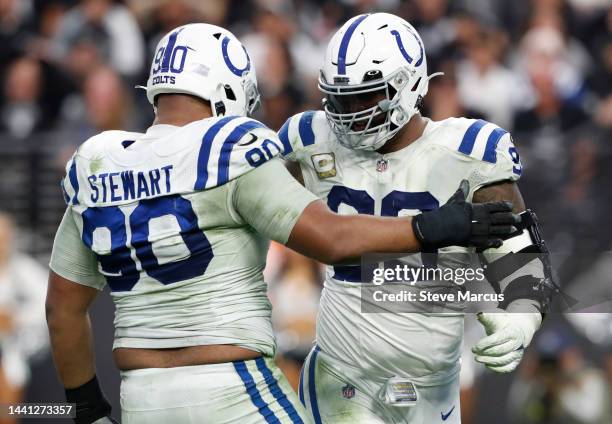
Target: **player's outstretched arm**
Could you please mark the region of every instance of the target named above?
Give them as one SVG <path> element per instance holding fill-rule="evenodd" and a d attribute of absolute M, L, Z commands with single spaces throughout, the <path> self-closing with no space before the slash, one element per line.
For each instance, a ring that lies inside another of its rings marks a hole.
<path fill-rule="evenodd" d="M 364 254 L 373 252 L 384 253 L 406 253 L 452 245 L 475 246 L 483 248 L 502 245 L 502 238 L 516 230 L 513 226 L 519 218 L 510 211 L 512 207 L 507 201 L 474 205 L 465 201 L 469 188 L 467 181 L 463 182 L 451 200 L 439 209 L 421 214 L 413 218 L 409 217 L 392 218 L 363 215 L 339 215 L 332 212 L 324 203 L 298 183 L 278 160 L 272 160 L 238 179 L 232 196 L 234 207 L 243 219 L 259 232 L 303 254 L 328 264 L 356 261 Z"/>
<path fill-rule="evenodd" d="M 507 238 L 501 246 L 483 251 L 481 256 L 487 267 L 487 277 L 497 292 L 504 294 L 504 302 L 500 303 L 498 312 L 479 313 L 478 319 L 484 327 L 487 335 L 472 348 L 476 360 L 495 372 L 511 372 L 519 365 L 525 349 L 542 323 L 542 316 L 549 304 L 555 287 L 552 281 L 552 271 L 547 257 L 548 253 L 535 214 L 526 209 L 520 192 L 516 183 L 507 181 L 487 186 L 475 192 L 473 199 L 474 203 L 507 200 L 514 204 L 514 212 L 520 214 L 521 222 L 517 225 L 518 229 L 513 235 Z"/>
<path fill-rule="evenodd" d="M 329 264 L 358 261 L 363 254 L 374 252 L 391 253 L 405 253 L 434 249 L 447 246 L 476 246 L 482 248 L 499 246 L 503 243 L 501 238 L 515 230 L 513 225 L 517 223 L 517 217 L 511 213 L 512 205 L 508 202 L 499 202 L 474 205 L 465 201 L 469 188 L 467 181 L 463 181 L 457 191 L 447 203 L 437 210 L 423 213 L 414 217 L 391 218 L 360 215 L 345 216 L 332 213 L 322 201 L 311 204 L 303 212 L 292 231 L 287 245 L 297 251 Z"/>

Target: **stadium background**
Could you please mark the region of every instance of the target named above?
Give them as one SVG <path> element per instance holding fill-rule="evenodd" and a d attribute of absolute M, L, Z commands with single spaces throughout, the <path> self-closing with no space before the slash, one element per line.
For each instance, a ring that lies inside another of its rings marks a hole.
<path fill-rule="evenodd" d="M 154 47 L 164 32 L 191 21 L 214 23 L 231 29 L 246 45 L 257 70 L 264 105 L 256 117 L 275 130 L 293 113 L 321 106 L 316 81 L 326 42 L 336 29 L 349 17 L 368 11 L 390 11 L 414 24 L 424 40 L 430 72 L 443 71 L 446 76 L 432 80 L 423 113 L 437 121 L 453 115 L 484 118 L 511 130 L 525 166 L 520 186 L 528 206 L 537 211 L 553 252 L 563 252 L 557 266 L 564 286 L 586 282 L 600 286 L 604 297 L 612 292 L 611 232 L 612 178 L 612 5 L 609 0 L 340 0 L 171 0 L 0 0 L 0 271 L 0 404 L 16 394 L 15 386 L 24 385 L 23 396 L 26 401 L 60 401 L 64 398 L 45 343 L 44 311 L 45 266 L 64 205 L 58 184 L 64 165 L 76 146 L 93 134 L 108 129 L 144 130 L 154 117 L 143 92 L 133 88 L 145 81 Z M 551 315 L 516 373 L 496 376 L 476 366 L 469 354 L 464 358 L 463 405 L 464 423 L 612 423 L 612 322 L 608 315 Z M 267 272 L 280 351 L 278 361 L 295 385 L 301 363 L 311 345 L 322 277 L 321 266 L 275 244 L 270 251 Z M 111 357 L 113 308 L 108 295 L 101 295 L 93 307 L 93 317 L 98 373 L 117 415 L 119 376 Z M 476 340 L 483 330 L 468 316 L 466 341 Z"/>

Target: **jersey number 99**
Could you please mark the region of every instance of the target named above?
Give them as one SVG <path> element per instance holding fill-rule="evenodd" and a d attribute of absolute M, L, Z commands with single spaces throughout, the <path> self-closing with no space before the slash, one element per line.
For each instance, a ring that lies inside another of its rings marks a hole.
<path fill-rule="evenodd" d="M 381 216 L 398 217 L 401 210 L 415 210 L 426 211 L 435 209 L 439 207 L 439 203 L 435 197 L 428 192 L 406 192 L 394 190 L 383 197 L 381 204 Z M 364 214 L 375 215 L 375 200 L 364 190 L 357 190 L 342 186 L 335 185 L 327 195 L 329 208 L 338 214 L 340 203 L 354 208 L 360 214 Z M 356 265 L 347 265 L 345 266 L 334 266 L 334 274 L 333 278 L 344 281 L 353 282 L 362 282 L 362 271 L 360 266 Z M 431 263 L 433 256 L 424 254 L 422 257 L 424 266 L 429 267 L 435 267 L 436 263 Z"/>

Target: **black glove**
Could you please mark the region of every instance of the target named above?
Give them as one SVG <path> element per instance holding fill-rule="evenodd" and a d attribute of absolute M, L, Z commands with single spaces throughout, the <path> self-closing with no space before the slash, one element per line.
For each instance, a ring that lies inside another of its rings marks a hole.
<path fill-rule="evenodd" d="M 503 238 L 516 231 L 516 226 L 520 221 L 520 217 L 512 212 L 512 202 L 499 202 L 472 204 L 465 201 L 466 197 L 469 192 L 469 184 L 467 180 L 463 180 L 458 189 L 446 204 L 435 210 L 423 213 L 414 217 L 412 221 L 413 230 L 422 247 L 421 251 L 431 251 L 441 247 L 452 246 L 474 246 L 480 249 L 502 246 Z"/>
<path fill-rule="evenodd" d="M 77 424 L 119 424 L 110 416 L 111 410 L 111 406 L 104 396 L 98 383 L 96 376 L 94 378 L 83 385 L 73 389 L 65 389 L 67 403 L 76 403 L 76 417 L 73 421 Z"/>

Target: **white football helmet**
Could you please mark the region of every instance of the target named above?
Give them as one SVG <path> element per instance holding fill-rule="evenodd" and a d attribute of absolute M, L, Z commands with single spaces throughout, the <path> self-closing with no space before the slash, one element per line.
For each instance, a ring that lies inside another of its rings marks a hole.
<path fill-rule="evenodd" d="M 155 95 L 166 93 L 182 93 L 196 96 L 210 102 L 214 116 L 231 115 L 246 116 L 251 114 L 259 104 L 259 97 L 255 68 L 245 48 L 233 34 L 224 28 L 208 24 L 199 23 L 181 26 L 166 34 L 157 45 L 146 88 L 149 103 L 154 104 Z"/>
<path fill-rule="evenodd" d="M 325 113 L 340 142 L 350 148 L 372 150 L 379 149 L 401 129 L 417 111 L 418 105 L 428 90 L 428 80 L 440 73 L 428 76 L 425 52 L 421 38 L 415 29 L 406 21 L 394 15 L 386 13 L 375 13 L 356 16 L 345 23 L 332 38 L 327 49 L 319 80 L 319 89 L 327 96 L 323 101 Z"/>

